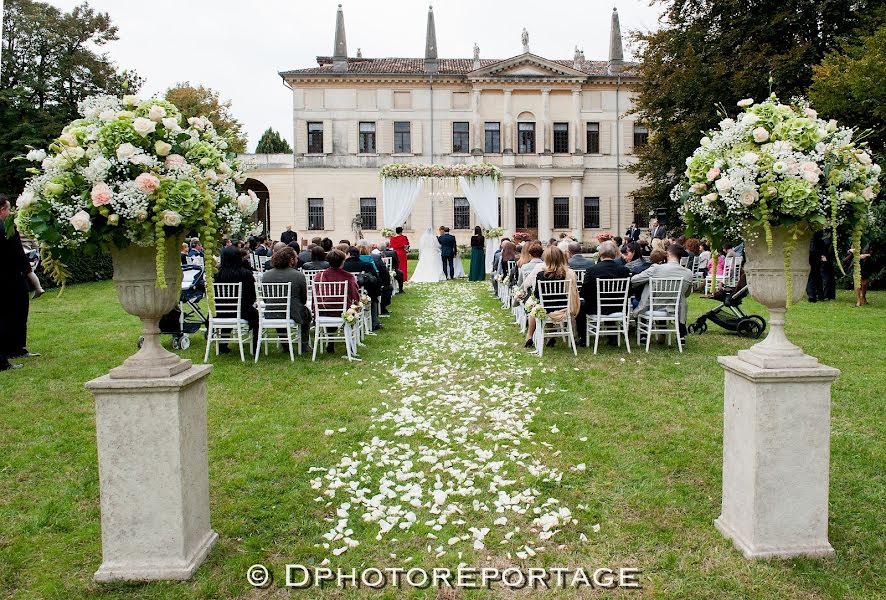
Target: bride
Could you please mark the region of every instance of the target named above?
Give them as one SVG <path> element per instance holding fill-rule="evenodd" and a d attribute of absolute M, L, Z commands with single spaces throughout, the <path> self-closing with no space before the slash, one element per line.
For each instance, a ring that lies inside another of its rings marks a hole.
<path fill-rule="evenodd" d="M 440 244 L 429 226 L 420 239 L 419 248 L 419 259 L 415 270 L 411 275 L 409 279 L 414 282 L 437 282 L 445 280 L 445 275 L 443 269 Z"/>

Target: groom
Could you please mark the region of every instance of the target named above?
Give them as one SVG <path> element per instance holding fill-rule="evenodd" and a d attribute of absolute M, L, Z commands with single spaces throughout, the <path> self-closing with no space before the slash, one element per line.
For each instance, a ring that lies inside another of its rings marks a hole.
<path fill-rule="evenodd" d="M 454 259 L 457 249 L 456 242 L 456 238 L 449 233 L 449 228 L 442 226 L 439 229 L 440 235 L 438 238 L 441 248 L 441 254 L 444 274 L 448 280 L 454 278 Z"/>

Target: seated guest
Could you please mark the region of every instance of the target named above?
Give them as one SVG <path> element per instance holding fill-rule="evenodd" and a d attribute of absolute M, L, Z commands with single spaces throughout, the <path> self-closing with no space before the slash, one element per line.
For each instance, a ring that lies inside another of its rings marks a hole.
<path fill-rule="evenodd" d="M 380 254 L 372 254 L 371 245 L 368 240 L 362 239 L 357 242 L 357 246 L 360 252 L 360 259 L 371 264 L 375 269 L 379 284 L 380 294 L 378 310 L 380 309 L 380 314 L 385 315 L 390 314 L 387 308 L 390 305 L 393 293 L 393 288 L 391 285 L 391 275 Z"/>
<path fill-rule="evenodd" d="M 256 299 L 255 281 L 251 270 L 244 262 L 244 256 L 239 249 L 232 246 L 222 249 L 220 256 L 220 264 L 218 272 L 214 276 L 214 283 L 241 283 L 241 298 L 240 302 L 241 318 L 246 320 L 252 332 L 253 347 L 256 347 L 258 331 L 258 313 L 255 307 Z M 226 353 L 230 351 L 227 343 L 221 343 L 219 347 L 219 352 Z"/>
<path fill-rule="evenodd" d="M 331 239 L 327 237 L 321 240 L 320 244 L 324 250 L 328 253 L 329 252 L 333 249 L 333 243 Z"/>
<path fill-rule="evenodd" d="M 616 279 L 629 278 L 631 274 L 627 266 L 617 264 L 614 260 L 618 254 L 618 249 L 613 241 L 604 241 L 598 246 L 599 261 L 587 269 L 581 292 L 582 308 L 577 320 L 578 336 L 582 343 L 584 343 L 586 332 L 587 315 L 598 315 L 597 298 L 597 279 Z M 605 314 L 609 314 L 616 310 L 607 308 Z M 614 343 L 618 342 L 613 336 L 607 336 Z"/>
<path fill-rule="evenodd" d="M 630 242 L 625 245 L 622 254 L 624 264 L 633 275 L 643 271 L 651 265 L 651 263 L 645 261 L 641 255 L 639 245 L 635 242 Z"/>
<path fill-rule="evenodd" d="M 310 260 L 302 265 L 302 269 L 307 270 L 320 271 L 329 268 L 330 264 L 326 259 L 327 254 L 321 245 L 316 245 L 312 248 Z"/>
<path fill-rule="evenodd" d="M 204 257 L 204 253 L 203 248 L 198 238 L 192 238 L 190 244 L 190 249 L 188 253 L 188 257 Z"/>
<path fill-rule="evenodd" d="M 314 281 L 320 283 L 343 281 L 347 282 L 347 305 L 350 306 L 360 302 L 360 292 L 354 275 L 342 269 L 345 258 L 345 254 L 336 249 L 331 251 L 327 254 L 326 259 L 330 264 L 329 268 L 317 274 Z M 333 309 L 325 310 L 326 304 L 323 296 L 313 298 L 320 316 L 341 317 L 341 309 Z M 328 342 L 326 350 L 328 354 L 334 352 L 334 342 Z"/>
<path fill-rule="evenodd" d="M 302 252 L 298 253 L 298 264 L 302 265 L 312 260 L 312 248 L 316 246 L 315 242 L 310 242 Z"/>
<path fill-rule="evenodd" d="M 380 329 L 381 325 L 378 319 L 378 305 L 381 294 L 380 284 L 374 264 L 371 265 L 360 258 L 360 251 L 357 247 L 351 246 L 348 250 L 348 257 L 344 262 L 342 268 L 346 271 L 355 275 L 359 287 L 364 288 L 371 299 L 372 313 L 372 326 L 373 330 Z"/>
<path fill-rule="evenodd" d="M 342 245 L 347 244 L 350 248 L 351 246 L 351 244 L 349 240 L 343 239 L 344 240 L 340 240 L 339 245 Z"/>
<path fill-rule="evenodd" d="M 189 254 L 189 248 L 188 244 L 183 242 L 180 247 L 180 260 L 182 265 L 187 265 L 188 263 L 187 259 Z"/>
<path fill-rule="evenodd" d="M 505 242 L 510 242 L 510 238 L 505 237 L 500 240 L 500 246 L 495 251 L 493 256 L 492 265 L 492 273 L 498 272 L 498 268 L 502 249 Z"/>
<path fill-rule="evenodd" d="M 404 274 L 401 269 L 397 252 L 390 248 L 389 242 L 384 241 L 379 244 L 379 250 L 382 257 L 390 258 L 393 271 L 393 275 L 398 285 L 398 292 L 403 293 Z"/>
<path fill-rule="evenodd" d="M 581 254 L 581 245 L 577 242 L 573 241 L 568 244 L 568 266 L 575 271 L 585 271 L 595 263 Z"/>
<path fill-rule="evenodd" d="M 310 345 L 310 330 L 311 316 L 307 305 L 307 288 L 305 276 L 296 269 L 297 256 L 291 248 L 281 242 L 281 248 L 275 251 L 270 260 L 271 269 L 265 271 L 261 283 L 291 283 L 290 290 L 290 318 L 300 325 L 300 345 L 303 352 L 312 352 Z M 284 314 L 267 313 L 265 318 L 283 318 Z M 284 346 L 284 351 L 288 352 L 288 346 Z M 277 330 L 282 334 L 285 330 Z"/>
<path fill-rule="evenodd" d="M 641 256 L 645 257 L 649 257 L 651 250 L 649 243 L 645 238 L 642 238 L 636 242 L 639 244 Z"/>
<path fill-rule="evenodd" d="M 255 255 L 262 257 L 269 257 L 271 254 L 271 250 L 268 246 L 269 240 L 263 236 L 259 236 L 258 239 L 259 244 L 255 251 Z"/>
<path fill-rule="evenodd" d="M 558 323 L 573 318 L 578 314 L 580 302 L 575 274 L 568 266 L 565 254 L 560 251 L 556 244 L 551 244 L 544 250 L 542 266 L 527 277 L 528 291 L 538 296 L 536 290 L 539 281 L 546 281 L 567 280 L 567 291 L 570 300 L 569 307 L 566 303 L 554 304 L 546 303 L 547 317 L 548 322 Z M 537 327 L 536 319 L 529 318 L 527 337 L 525 347 L 529 348 L 533 347 L 533 337 Z M 547 346 L 554 346 L 557 338 L 552 338 L 547 341 Z M 568 313 L 567 308 L 571 309 Z"/>
<path fill-rule="evenodd" d="M 667 260 L 667 252 L 661 249 L 653 250 L 649 257 L 649 265 L 664 264 Z"/>
<path fill-rule="evenodd" d="M 699 252 L 698 250 L 697 260 L 699 264 L 703 265 L 702 273 L 707 276 L 709 269 L 709 264 L 711 260 L 711 253 L 707 242 L 699 242 L 698 244 Z"/>
<path fill-rule="evenodd" d="M 698 256 L 699 252 L 700 241 L 696 238 L 690 238 L 686 240 L 684 247 L 687 257 L 694 258 Z"/>
<path fill-rule="evenodd" d="M 525 252 L 530 259 L 521 265 L 518 264 L 519 268 L 516 285 L 524 287 L 524 282 L 529 275 L 536 270 L 542 267 L 544 263 L 542 259 L 543 249 L 541 242 L 537 240 L 528 243 Z"/>
<path fill-rule="evenodd" d="M 642 289 L 640 300 L 636 313 L 640 314 L 649 310 L 649 280 L 655 278 L 678 278 L 683 280 L 678 319 L 681 338 L 686 336 L 687 298 L 692 289 L 693 276 L 691 271 L 679 264 L 684 251 L 681 245 L 675 243 L 670 245 L 667 251 L 667 261 L 663 264 L 654 264 L 644 271 L 633 277 L 631 284 L 634 289 Z"/>
<path fill-rule="evenodd" d="M 663 240 L 658 238 L 654 238 L 651 243 L 651 247 L 650 254 L 651 256 L 651 251 L 658 250 L 665 251 L 665 244 Z"/>

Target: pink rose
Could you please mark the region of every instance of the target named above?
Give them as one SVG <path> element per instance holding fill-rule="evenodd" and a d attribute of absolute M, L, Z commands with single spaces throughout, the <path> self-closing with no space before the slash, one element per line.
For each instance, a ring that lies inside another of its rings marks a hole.
<path fill-rule="evenodd" d="M 716 167 L 712 167 L 707 173 L 707 177 L 708 181 L 712 181 L 716 179 L 720 174 L 721 172 L 720 168 Z"/>
<path fill-rule="evenodd" d="M 176 154 L 172 154 L 167 156 L 165 160 L 165 166 L 170 169 L 174 169 L 181 168 L 187 165 L 187 161 L 183 156 Z"/>
<path fill-rule="evenodd" d="M 759 143 L 763 143 L 767 141 L 770 136 L 769 132 L 765 128 L 761 126 L 754 129 L 752 133 L 754 140 Z"/>
<path fill-rule="evenodd" d="M 145 194 L 152 194 L 160 185 L 160 181 L 157 177 L 150 173 L 142 173 L 136 178 L 135 182 L 138 189 Z"/>
<path fill-rule="evenodd" d="M 110 204 L 112 197 L 112 190 L 106 183 L 98 183 L 92 188 L 91 195 L 92 202 L 95 207 L 98 207 Z"/>

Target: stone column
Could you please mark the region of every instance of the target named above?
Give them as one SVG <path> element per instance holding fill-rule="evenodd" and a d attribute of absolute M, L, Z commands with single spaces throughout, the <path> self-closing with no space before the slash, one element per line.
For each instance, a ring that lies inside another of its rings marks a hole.
<path fill-rule="evenodd" d="M 550 88 L 544 88 L 541 90 L 542 98 L 542 114 L 541 123 L 539 129 L 539 135 L 537 151 L 541 153 L 552 154 L 552 127 L 550 117 Z"/>
<path fill-rule="evenodd" d="M 504 114 L 503 117 L 503 132 L 502 149 L 504 154 L 513 154 L 514 123 L 512 111 L 512 89 L 503 89 L 504 96 L 503 107 Z"/>
<path fill-rule="evenodd" d="M 207 442 L 207 404 L 206 383 L 212 365 L 197 365 L 168 378 L 120 379 L 105 375 L 86 384 L 95 396 L 103 562 L 93 577 L 100 582 L 131 580 L 186 580 L 192 576 L 218 538 L 210 526 Z"/>
<path fill-rule="evenodd" d="M 503 196 L 502 198 L 505 235 L 512 236 L 516 229 L 516 211 L 514 193 L 514 184 L 515 178 L 511 176 L 503 176 Z"/>
<path fill-rule="evenodd" d="M 571 180 L 571 214 L 570 218 L 572 225 L 572 236 L 581 243 L 583 234 L 583 217 L 582 213 L 583 201 L 582 192 L 583 176 L 574 176 Z"/>
<path fill-rule="evenodd" d="M 580 130 L 581 124 L 581 89 L 575 89 L 572 91 L 573 111 L 573 121 L 572 128 L 573 130 L 571 151 L 575 154 L 581 154 L 584 146 L 583 139 L 584 132 Z"/>
<path fill-rule="evenodd" d="M 545 243 L 550 239 L 552 232 L 551 228 L 552 206 L 552 194 L 551 189 L 553 176 L 541 176 L 540 197 L 538 203 L 538 222 L 539 240 Z"/>
<path fill-rule="evenodd" d="M 484 135 L 483 124 L 480 113 L 480 102 L 481 90 L 478 88 L 473 88 L 472 101 L 473 120 L 471 128 L 473 142 L 471 148 L 472 154 L 481 155 L 484 153 Z"/>

